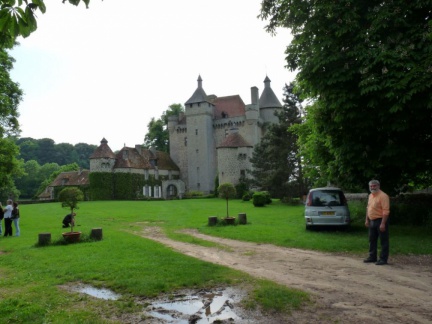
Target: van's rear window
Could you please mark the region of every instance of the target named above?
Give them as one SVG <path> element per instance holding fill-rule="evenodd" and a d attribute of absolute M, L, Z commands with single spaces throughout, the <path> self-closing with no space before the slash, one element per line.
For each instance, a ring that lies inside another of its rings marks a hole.
<path fill-rule="evenodd" d="M 312 206 L 343 206 L 345 202 L 344 196 L 342 192 L 338 190 L 318 190 L 320 191 L 315 191 L 311 192 L 312 197 L 311 202 L 312 200 Z"/>

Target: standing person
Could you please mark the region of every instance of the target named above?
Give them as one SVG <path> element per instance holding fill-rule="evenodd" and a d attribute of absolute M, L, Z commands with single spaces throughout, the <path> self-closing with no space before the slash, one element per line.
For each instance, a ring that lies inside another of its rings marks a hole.
<path fill-rule="evenodd" d="M 2 235 L 2 223 L 4 216 L 3 206 L 2 205 L 0 201 L 0 235 Z"/>
<path fill-rule="evenodd" d="M 387 264 L 389 253 L 389 233 L 388 220 L 390 212 L 390 205 L 389 196 L 380 189 L 380 182 L 377 180 L 371 180 L 369 183 L 370 194 L 368 200 L 367 211 L 366 216 L 365 225 L 369 230 L 369 256 L 363 261 L 366 263 L 373 262 L 377 265 L 383 265 Z M 381 245 L 381 251 L 379 260 L 377 262 L 377 243 L 379 237 Z"/>
<path fill-rule="evenodd" d="M 5 236 L 12 236 L 12 211 L 13 209 L 12 204 L 12 200 L 10 199 L 7 200 L 7 205 L 4 210 L 5 231 L 4 237 Z"/>
<path fill-rule="evenodd" d="M 19 222 L 20 214 L 17 202 L 13 202 L 13 206 L 12 215 L 13 222 L 16 230 L 16 232 L 15 236 L 20 236 L 20 231 Z"/>

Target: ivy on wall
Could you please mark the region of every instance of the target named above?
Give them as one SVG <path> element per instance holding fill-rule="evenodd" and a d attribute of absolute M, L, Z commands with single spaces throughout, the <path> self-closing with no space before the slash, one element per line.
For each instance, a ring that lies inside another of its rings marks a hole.
<path fill-rule="evenodd" d="M 142 196 L 143 187 L 147 185 L 151 187 L 162 185 L 162 179 L 156 180 L 154 176 L 150 175 L 147 181 L 142 174 L 126 173 L 117 173 L 95 172 L 91 172 L 89 180 L 90 180 L 91 200 L 120 200 L 135 199 Z"/>
<path fill-rule="evenodd" d="M 110 200 L 114 198 L 114 182 L 113 178 L 114 174 L 110 173 L 102 172 L 92 172 L 89 176 L 91 196 L 91 200 Z"/>

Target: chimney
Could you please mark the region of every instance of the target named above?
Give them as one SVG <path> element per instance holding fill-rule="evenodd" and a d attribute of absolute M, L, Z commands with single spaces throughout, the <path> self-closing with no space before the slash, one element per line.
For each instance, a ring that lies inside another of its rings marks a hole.
<path fill-rule="evenodd" d="M 253 87 L 251 87 L 251 102 L 253 105 L 257 105 L 258 104 L 259 94 L 258 88 L 255 86 Z"/>

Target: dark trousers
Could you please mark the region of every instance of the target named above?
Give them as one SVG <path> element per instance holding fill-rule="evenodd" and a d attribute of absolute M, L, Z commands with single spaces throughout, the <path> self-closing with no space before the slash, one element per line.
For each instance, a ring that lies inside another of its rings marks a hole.
<path fill-rule="evenodd" d="M 13 220 L 10 218 L 4 218 L 5 224 L 5 232 L 4 236 L 12 236 L 12 224 Z"/>
<path fill-rule="evenodd" d="M 369 259 L 377 259 L 377 249 L 378 237 L 380 240 L 381 248 L 380 259 L 387 262 L 389 254 L 389 233 L 388 220 L 387 220 L 385 229 L 384 233 L 380 231 L 380 227 L 382 220 L 381 218 L 374 220 L 370 220 L 369 225 Z"/>

